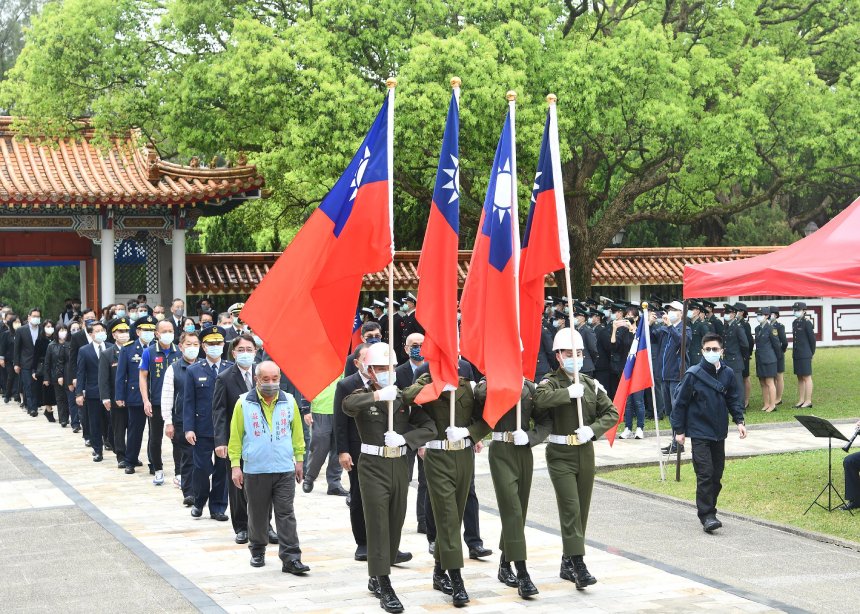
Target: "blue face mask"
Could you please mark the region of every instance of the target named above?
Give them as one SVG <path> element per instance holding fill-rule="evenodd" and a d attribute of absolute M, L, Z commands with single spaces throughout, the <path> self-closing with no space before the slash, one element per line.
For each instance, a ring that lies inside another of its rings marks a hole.
<path fill-rule="evenodd" d="M 184 331 L 190 333 L 195 332 L 195 326 L 192 324 L 191 324 L 184 327 Z"/>
<path fill-rule="evenodd" d="M 720 356 L 720 352 L 714 352 L 702 351 L 702 355 L 705 360 L 711 364 L 715 364 L 719 362 L 721 357 Z"/>
<path fill-rule="evenodd" d="M 251 366 L 254 362 L 255 355 L 251 352 L 242 352 L 236 354 L 236 363 L 240 366 L 246 368 Z"/>
<path fill-rule="evenodd" d="M 155 334 L 154 331 L 141 331 L 139 336 L 141 340 L 144 344 L 149 345 L 154 339 Z"/>
<path fill-rule="evenodd" d="M 415 361 L 423 361 L 424 359 L 423 355 L 421 355 L 421 347 L 419 346 L 410 348 L 409 354 L 411 359 Z"/>
<path fill-rule="evenodd" d="M 205 348 L 205 352 L 208 356 L 212 358 L 216 358 L 221 356 L 223 352 L 223 345 L 217 345 L 213 346 L 207 345 Z"/>
<path fill-rule="evenodd" d="M 584 358 L 580 357 L 576 358 L 571 357 L 569 358 L 564 358 L 563 360 L 562 367 L 566 372 L 571 374 L 575 372 L 581 371 L 584 363 Z"/>
<path fill-rule="evenodd" d="M 377 337 L 371 337 L 366 340 L 367 345 L 368 344 L 373 344 L 378 343 L 382 341 L 381 338 Z"/>
<path fill-rule="evenodd" d="M 117 318 L 121 318 L 126 316 L 126 311 L 124 310 L 117 310 L 115 315 L 116 315 Z"/>
<path fill-rule="evenodd" d="M 382 387 L 388 386 L 390 383 L 390 374 L 388 370 L 383 371 L 375 372 L 375 376 L 378 384 Z"/>

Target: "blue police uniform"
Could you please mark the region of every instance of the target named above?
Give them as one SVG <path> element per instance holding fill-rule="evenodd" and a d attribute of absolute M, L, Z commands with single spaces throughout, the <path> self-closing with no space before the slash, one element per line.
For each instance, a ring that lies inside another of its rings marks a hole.
<path fill-rule="evenodd" d="M 124 403 L 128 411 L 128 422 L 126 448 L 126 473 L 132 474 L 139 461 L 139 456 L 146 419 L 143 408 L 143 401 L 140 393 L 139 382 L 139 367 L 143 353 L 147 346 L 142 340 L 138 339 L 120 349 L 118 365 L 116 372 L 116 401 Z"/>

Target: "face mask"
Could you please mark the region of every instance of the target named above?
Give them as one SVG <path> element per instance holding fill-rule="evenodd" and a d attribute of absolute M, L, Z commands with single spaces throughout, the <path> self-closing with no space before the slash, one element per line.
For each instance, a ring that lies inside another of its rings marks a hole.
<path fill-rule="evenodd" d="M 564 307 L 563 310 L 564 314 L 569 315 L 570 311 L 569 307 Z"/>
<path fill-rule="evenodd" d="M 168 333 L 163 333 L 159 335 L 159 341 L 164 345 L 169 345 L 173 343 L 174 339 L 174 333 L 170 332 L 166 332 Z"/>
<path fill-rule="evenodd" d="M 381 338 L 375 337 L 371 337 L 366 340 L 367 345 L 368 344 L 374 344 L 380 342 L 381 342 Z"/>
<path fill-rule="evenodd" d="M 181 318 L 184 314 L 184 309 L 182 308 L 176 308 L 173 313 L 177 318 Z"/>
<path fill-rule="evenodd" d="M 581 370 L 584 363 L 584 357 L 580 358 L 580 357 L 575 358 L 572 357 L 568 358 L 564 358 L 562 362 L 563 369 L 568 373 L 573 373 Z"/>
<path fill-rule="evenodd" d="M 687 318 L 689 319 L 693 319 L 695 316 L 694 312 L 692 310 L 688 310 L 687 313 Z"/>
<path fill-rule="evenodd" d="M 728 313 L 727 313 L 723 315 L 723 319 L 728 322 L 729 321 L 733 318 L 732 314 Z"/>
<path fill-rule="evenodd" d="M 66 339 L 67 335 L 68 334 L 66 330 L 62 330 L 58 332 L 58 339 L 61 340 L 61 341 Z"/>
<path fill-rule="evenodd" d="M 667 315 L 670 322 L 674 324 L 678 322 L 680 318 L 680 314 L 678 312 L 674 311 L 669 311 Z"/>
<path fill-rule="evenodd" d="M 560 320 L 554 320 L 552 323 L 554 328 L 560 328 L 562 324 L 562 321 Z"/>
<path fill-rule="evenodd" d="M 795 311 L 794 310 L 793 315 L 795 318 L 799 318 L 802 317 L 802 312 L 800 311 Z"/>
<path fill-rule="evenodd" d="M 116 317 L 119 318 L 125 317 L 127 313 L 125 310 L 117 310 L 115 313 Z"/>
<path fill-rule="evenodd" d="M 195 361 L 199 354 L 199 347 L 195 346 L 190 346 L 192 347 L 187 347 L 183 350 L 183 354 L 185 358 L 189 361 Z"/>
<path fill-rule="evenodd" d="M 39 326 L 41 322 L 41 318 L 39 317 L 30 317 L 30 322 L 32 326 Z"/>
<path fill-rule="evenodd" d="M 146 311 L 139 311 L 138 314 L 138 319 L 146 317 L 148 314 L 148 312 Z"/>
<path fill-rule="evenodd" d="M 101 331 L 94 334 L 94 339 L 99 343 L 104 343 L 107 338 L 107 334 L 103 331 Z"/>
<path fill-rule="evenodd" d="M 756 317 L 758 322 L 761 324 L 766 320 L 766 317 L 762 315 L 760 315 Z"/>
<path fill-rule="evenodd" d="M 165 316 L 163 313 L 158 313 L 154 314 L 154 316 L 157 321 L 161 321 L 164 320 Z"/>
<path fill-rule="evenodd" d="M 720 356 L 720 352 L 714 352 L 702 351 L 702 355 L 705 359 L 705 360 L 711 364 L 715 364 L 719 362 L 721 357 Z"/>
<path fill-rule="evenodd" d="M 129 319 L 133 322 L 137 320 L 138 318 L 137 312 L 131 312 L 129 315 Z"/>
<path fill-rule="evenodd" d="M 21 326 L 20 322 L 18 322 L 16 321 L 13 325 L 13 329 L 17 330 Z"/>
<path fill-rule="evenodd" d="M 606 318 L 611 318 L 612 316 L 611 312 L 609 309 L 605 309 L 604 311 L 603 309 L 603 313 Z"/>
<path fill-rule="evenodd" d="M 424 357 L 421 354 L 421 347 L 411 347 L 410 350 L 410 359 L 417 361 L 423 361 Z"/>
<path fill-rule="evenodd" d="M 236 363 L 240 366 L 246 368 L 251 366 L 254 362 L 254 353 L 248 352 L 242 352 L 236 354 Z"/>
<path fill-rule="evenodd" d="M 190 333 L 195 331 L 195 327 L 193 324 L 189 324 L 184 327 L 184 331 Z"/>
<path fill-rule="evenodd" d="M 386 371 L 375 372 L 376 379 L 378 384 L 382 387 L 388 386 L 390 383 L 390 374 L 388 370 L 384 370 Z"/>
<path fill-rule="evenodd" d="M 201 329 L 206 329 L 213 326 L 213 324 L 214 323 L 206 321 L 208 322 L 204 322 L 201 326 Z"/>
<path fill-rule="evenodd" d="M 263 396 L 268 397 L 273 397 L 277 395 L 280 390 L 280 386 L 278 382 L 272 383 L 264 383 L 258 384 L 259 389 Z"/>
<path fill-rule="evenodd" d="M 408 306 L 406 304 L 402 304 L 400 307 L 400 311 L 405 312 L 409 311 L 408 310 Z"/>
<path fill-rule="evenodd" d="M 53 334 L 54 332 L 54 328 L 52 327 L 46 327 L 44 330 L 45 334 L 49 336 Z"/>
<path fill-rule="evenodd" d="M 114 338 L 119 344 L 124 345 L 128 342 L 130 338 L 130 334 L 127 332 L 118 333 L 114 334 Z"/>
<path fill-rule="evenodd" d="M 70 330 L 71 334 L 74 334 L 80 331 L 80 328 L 71 328 Z"/>
<path fill-rule="evenodd" d="M 154 339 L 155 334 L 154 331 L 141 331 L 140 336 L 141 341 L 148 346 Z"/>
<path fill-rule="evenodd" d="M 253 335 L 254 340 L 257 347 L 260 348 L 263 346 L 263 341 L 259 336 L 255 335 Z"/>
<path fill-rule="evenodd" d="M 92 327 L 92 325 L 97 321 L 94 319 L 88 319 L 83 322 L 88 329 Z"/>
<path fill-rule="evenodd" d="M 223 352 L 223 345 L 210 346 L 208 344 L 205 348 L 206 355 L 212 358 L 216 358 L 221 356 Z"/>

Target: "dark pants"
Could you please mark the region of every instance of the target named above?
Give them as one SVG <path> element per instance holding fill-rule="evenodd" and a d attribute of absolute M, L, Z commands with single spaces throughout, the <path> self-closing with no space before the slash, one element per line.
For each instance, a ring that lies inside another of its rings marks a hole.
<path fill-rule="evenodd" d="M 175 458 L 177 458 L 178 470 L 175 475 L 181 475 L 181 488 L 183 497 L 193 496 L 193 480 L 192 475 L 193 471 L 192 446 L 187 442 L 182 424 L 174 424 L 174 436 L 172 441 Z"/>
<path fill-rule="evenodd" d="M 55 383 L 54 385 L 54 389 L 58 410 L 58 419 L 61 424 L 68 424 L 70 417 L 70 410 L 68 402 L 68 396 L 66 387 Z"/>
<path fill-rule="evenodd" d="M 427 497 L 427 490 L 426 479 L 423 460 L 420 458 L 417 459 L 418 471 L 418 481 L 416 507 L 416 518 L 419 523 L 425 523 L 426 528 L 427 509 L 429 505 Z M 410 482 L 411 480 L 411 471 L 410 473 Z"/>
<path fill-rule="evenodd" d="M 245 531 L 249 530 L 248 504 L 245 490 L 237 488 L 232 479 L 228 479 L 228 496 L 231 522 L 234 532 Z"/>
<path fill-rule="evenodd" d="M 638 428 L 644 428 L 645 424 L 645 416 L 644 391 L 638 391 L 629 395 L 627 399 L 625 411 L 625 425 L 627 429 L 632 429 L 634 414 L 635 412 L 636 423 Z"/>
<path fill-rule="evenodd" d="M 90 440 L 93 450 L 98 454 L 103 454 L 103 423 L 105 410 L 100 399 L 93 399 L 85 398 L 84 402 L 87 412 L 89 426 Z"/>
<path fill-rule="evenodd" d="M 706 518 L 717 515 L 717 499 L 722 488 L 721 481 L 725 464 L 725 440 L 716 441 L 696 438 L 691 438 L 692 448 L 692 460 L 697 479 L 696 498 L 697 511 L 699 519 L 703 522 Z"/>
<path fill-rule="evenodd" d="M 79 418 L 80 423 L 82 428 L 82 436 L 85 441 L 91 441 L 89 419 L 87 405 L 85 401 L 84 404 L 79 407 L 76 402 L 76 407 L 78 407 Z"/>
<path fill-rule="evenodd" d="M 339 463 L 336 451 L 333 414 L 314 413 L 309 452 L 307 456 L 308 460 L 305 468 L 304 481 L 313 483 L 319 475 L 323 464 L 327 459 L 326 472 L 326 481 L 329 490 L 341 487 L 341 481 L 342 469 Z"/>
<path fill-rule="evenodd" d="M 4 401 L 8 403 L 13 399 L 17 399 L 19 391 L 18 380 L 18 374 L 15 373 L 12 359 L 6 358 L 6 364 L 5 379 L 6 383 L 4 393 Z"/>
<path fill-rule="evenodd" d="M 300 560 L 301 556 L 294 505 L 296 478 L 295 471 L 286 473 L 260 474 L 244 474 L 244 489 L 248 504 L 248 521 L 249 545 L 252 555 L 264 555 L 268 541 L 268 534 L 270 511 L 274 511 L 275 523 L 279 546 L 279 556 L 282 561 L 293 560 Z"/>
<path fill-rule="evenodd" d="M 657 414 L 659 419 L 666 417 L 669 413 L 664 395 L 664 391 L 662 385 L 662 380 L 655 377 L 654 385 L 651 389 L 657 409 Z"/>
<path fill-rule="evenodd" d="M 33 412 L 38 411 L 37 395 L 34 389 L 34 384 L 39 384 L 32 379 L 33 371 L 32 369 L 21 367 L 20 380 L 23 392 L 25 407 L 28 411 Z"/>
<path fill-rule="evenodd" d="M 70 422 L 73 428 L 81 426 L 81 419 L 79 415 L 79 409 L 75 401 L 75 396 L 73 391 L 71 391 L 64 385 L 69 411 L 70 417 Z"/>
<path fill-rule="evenodd" d="M 359 445 L 355 445 L 350 448 L 350 455 L 353 461 L 353 468 L 349 471 L 350 485 L 350 522 L 355 541 L 358 546 L 367 546 L 366 528 L 360 486 L 359 473 L 358 468 L 361 454 Z"/>
<path fill-rule="evenodd" d="M 149 459 L 153 469 L 157 471 L 163 470 L 162 455 L 162 445 L 164 434 L 164 421 L 161 414 L 161 406 L 152 406 L 152 416 L 147 418 L 149 426 L 148 451 Z"/>
<path fill-rule="evenodd" d="M 211 514 L 226 512 L 228 505 L 228 491 L 227 487 L 229 467 L 227 459 L 215 457 L 213 462 L 214 447 L 214 437 L 197 437 L 196 443 L 192 448 L 193 469 L 192 476 L 194 503 L 195 507 L 202 510 L 208 502 Z M 210 475 L 212 479 L 210 488 Z"/>
<path fill-rule="evenodd" d="M 847 455 L 843 460 L 845 487 L 845 496 L 848 501 L 856 504 L 860 504 L 860 451 Z"/>
<path fill-rule="evenodd" d="M 126 451 L 127 441 L 127 434 L 129 419 L 129 411 L 127 407 L 120 407 L 113 403 L 111 410 L 111 427 L 113 434 L 113 442 L 114 452 L 118 462 L 127 459 Z"/>
<path fill-rule="evenodd" d="M 483 542 L 480 535 L 479 518 L 479 504 L 475 490 L 474 473 L 473 473 L 465 505 L 463 521 L 463 538 L 468 547 L 483 547 Z M 424 518 L 427 529 L 427 536 L 428 542 L 432 542 L 436 541 L 436 527 L 434 515 L 430 499 L 429 493 L 426 488 L 426 483 L 425 481 Z"/>
<path fill-rule="evenodd" d="M 127 431 L 126 454 L 125 458 L 127 463 L 134 468 L 139 461 L 139 457 L 142 444 L 143 433 L 146 422 L 146 417 L 142 406 L 127 406 L 128 420 Z"/>

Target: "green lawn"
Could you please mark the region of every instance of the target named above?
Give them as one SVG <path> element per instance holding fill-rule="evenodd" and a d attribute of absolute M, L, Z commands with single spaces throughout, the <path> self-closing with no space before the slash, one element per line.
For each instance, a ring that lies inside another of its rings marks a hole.
<path fill-rule="evenodd" d="M 761 390 L 754 371 L 754 356 L 751 362 L 751 395 L 746 420 L 748 424 L 783 422 L 795 422 L 794 415 L 803 412 L 827 419 L 860 417 L 860 353 L 860 347 L 818 348 L 813 361 L 813 409 L 797 410 L 792 407 L 797 401 L 797 380 L 792 371 L 791 349 L 786 354 L 785 390 L 783 396 L 783 403 L 772 413 L 761 412 Z M 646 416 L 651 414 L 651 408 L 647 407 Z"/>
<path fill-rule="evenodd" d="M 718 509 L 765 519 L 839 537 L 860 543 L 860 514 L 851 515 L 842 511 L 829 512 L 814 506 L 804 517 L 804 512 L 827 482 L 827 450 L 762 456 L 727 461 Z M 696 480 L 692 465 L 688 463 L 681 466 L 681 482 L 674 481 L 675 464 L 667 465 L 667 481 L 660 483 L 658 468 L 651 466 L 600 472 L 599 477 L 633 486 L 648 491 L 694 501 Z M 839 448 L 833 450 L 833 464 L 834 484 L 844 497 L 844 485 L 842 461 L 845 455 Z M 826 496 L 821 499 L 827 506 Z"/>

